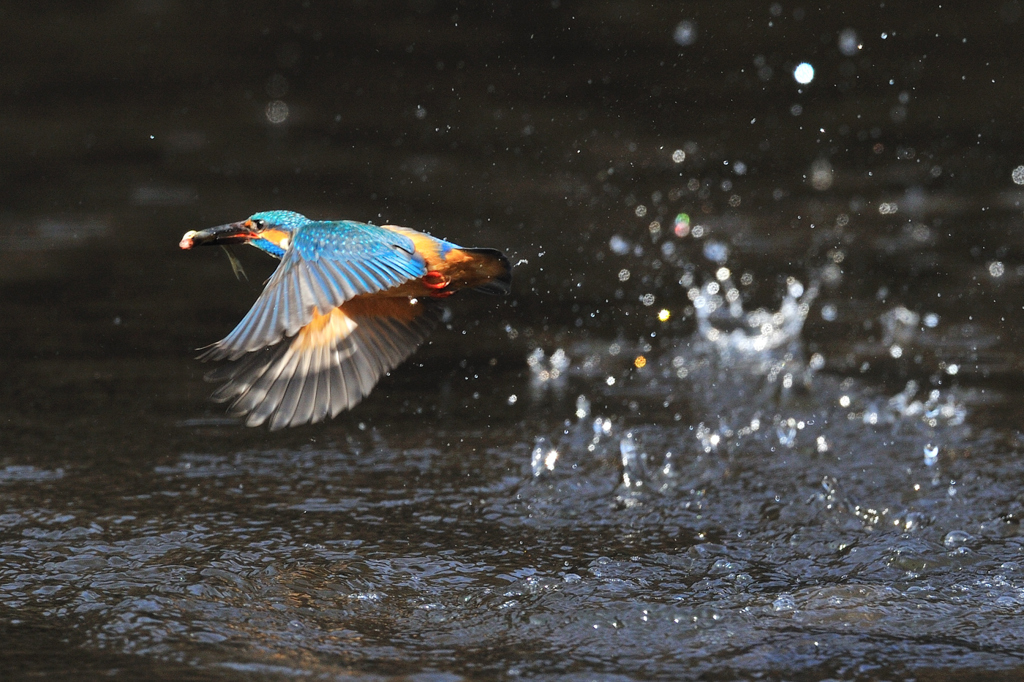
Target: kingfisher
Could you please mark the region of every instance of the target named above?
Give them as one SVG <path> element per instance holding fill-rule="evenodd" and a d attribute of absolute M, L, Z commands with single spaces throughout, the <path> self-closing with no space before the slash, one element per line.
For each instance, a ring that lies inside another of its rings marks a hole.
<path fill-rule="evenodd" d="M 200 361 L 229 361 L 205 375 L 206 380 L 222 384 L 211 397 L 217 402 L 232 402 L 229 413 L 244 417 L 248 427 L 268 424 L 271 430 L 321 421 L 353 407 L 369 394 L 379 380 L 414 352 L 439 320 L 439 300 L 466 288 L 490 294 L 508 295 L 511 285 L 511 265 L 498 249 L 463 247 L 409 228 L 344 220 L 318 221 L 291 211 L 275 210 L 256 213 L 243 221 L 185 233 L 178 246 L 185 251 L 201 245 L 249 244 L 281 261 L 250 310 L 226 337 L 202 350 Z"/>

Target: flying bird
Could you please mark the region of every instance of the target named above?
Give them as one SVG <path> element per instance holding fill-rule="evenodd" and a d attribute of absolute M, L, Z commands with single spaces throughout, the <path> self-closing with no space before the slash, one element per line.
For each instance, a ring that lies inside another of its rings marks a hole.
<path fill-rule="evenodd" d="M 370 393 L 380 378 L 414 353 L 440 317 L 437 300 L 467 288 L 491 294 L 508 294 L 511 286 L 511 264 L 499 250 L 481 248 L 465 248 L 412 229 L 391 225 L 378 226 L 354 221 L 314 221 L 292 211 L 275 210 L 257 213 L 245 220 L 185 234 L 178 245 L 184 250 L 203 245 L 249 244 L 281 260 L 251 309 L 226 337 L 202 350 L 201 361 L 229 361 L 205 375 L 208 381 L 222 383 L 211 398 L 218 402 L 231 402 L 230 413 L 245 417 L 247 426 L 269 423 L 270 430 L 322 421 L 356 405 Z"/>

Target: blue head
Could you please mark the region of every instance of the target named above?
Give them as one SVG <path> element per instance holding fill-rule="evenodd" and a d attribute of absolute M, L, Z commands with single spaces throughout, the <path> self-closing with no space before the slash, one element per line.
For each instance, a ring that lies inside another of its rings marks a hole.
<path fill-rule="evenodd" d="M 256 229 L 254 236 L 249 239 L 248 243 L 278 258 L 282 257 L 289 247 L 291 242 L 293 233 L 300 227 L 310 222 L 305 216 L 295 212 L 284 210 L 274 210 L 255 213 L 242 224 Z"/>
<path fill-rule="evenodd" d="M 186 233 L 180 244 L 181 248 L 188 249 L 196 245 L 248 243 L 280 259 L 290 246 L 293 234 L 297 229 L 310 222 L 307 218 L 295 212 L 283 210 L 273 210 L 254 214 L 244 221 L 222 225 L 202 231 Z"/>

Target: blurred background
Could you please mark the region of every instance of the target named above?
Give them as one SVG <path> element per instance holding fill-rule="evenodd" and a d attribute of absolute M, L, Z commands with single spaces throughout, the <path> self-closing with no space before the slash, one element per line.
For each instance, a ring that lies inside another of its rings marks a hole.
<path fill-rule="evenodd" d="M 0 4 L 0 368 L 0 628 L 3 666 L 21 675 L 191 679 L 421 675 L 425 678 L 549 676 L 610 679 L 716 677 L 996 679 L 1019 676 L 1024 582 L 1017 567 L 1024 341 L 1024 89 L 1018 64 L 1024 5 L 1000 0 L 966 10 L 952 3 L 646 2 L 214 2 L 126 0 Z M 413 227 L 464 245 L 501 248 L 516 265 L 513 296 L 501 300 L 467 294 L 450 299 L 446 327 L 355 410 L 329 423 L 278 433 L 245 429 L 210 402 L 194 350 L 224 336 L 246 311 L 276 263 L 254 250 L 236 250 L 249 276 L 238 281 L 220 250 L 179 251 L 180 234 L 271 209 Z"/>

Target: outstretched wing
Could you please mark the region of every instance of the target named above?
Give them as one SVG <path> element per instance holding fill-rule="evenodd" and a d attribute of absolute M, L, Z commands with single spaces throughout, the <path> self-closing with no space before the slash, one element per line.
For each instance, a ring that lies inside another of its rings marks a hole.
<path fill-rule="evenodd" d="M 305 225 L 295 233 L 292 243 L 258 299 L 232 332 L 199 355 L 202 360 L 237 359 L 249 352 L 258 351 L 278 343 L 283 338 L 295 335 L 318 315 L 322 316 L 357 296 L 386 290 L 424 275 L 426 270 L 422 256 L 416 253 L 414 242 L 406 236 L 375 226 L 349 221 L 316 222 Z"/>
<path fill-rule="evenodd" d="M 263 348 L 207 374 L 207 381 L 226 382 L 212 396 L 218 402 L 234 400 L 230 412 L 240 416 L 247 415 L 246 424 L 254 427 L 268 421 L 272 430 L 308 423 L 315 423 L 354 406 L 369 394 L 381 376 L 405 360 L 423 341 L 438 319 L 437 308 L 431 304 L 405 298 L 369 298 L 359 297 L 323 315 L 317 315 L 292 338 L 268 348 Z"/>

